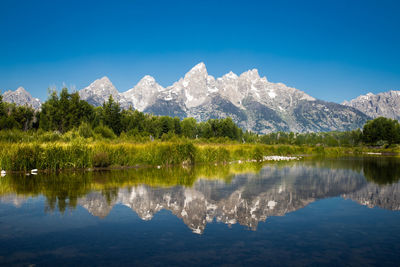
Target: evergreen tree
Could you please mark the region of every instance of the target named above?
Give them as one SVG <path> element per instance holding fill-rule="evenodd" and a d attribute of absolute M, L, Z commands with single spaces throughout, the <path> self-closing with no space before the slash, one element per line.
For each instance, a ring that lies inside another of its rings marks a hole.
<path fill-rule="evenodd" d="M 193 118 L 186 118 L 182 120 L 181 124 L 182 134 L 186 137 L 191 138 L 195 138 L 197 133 L 197 123 L 195 119 Z"/>
<path fill-rule="evenodd" d="M 91 122 L 95 119 L 94 108 L 84 100 L 80 100 L 79 94 L 77 92 L 70 94 L 67 88 L 63 88 L 59 97 L 56 91 L 52 91 L 47 101 L 42 106 L 42 110 L 40 114 L 39 125 L 40 128 L 47 131 L 52 131 L 56 130 L 62 132 L 66 132 L 75 127 L 76 129 L 83 122 Z"/>
<path fill-rule="evenodd" d="M 119 135 L 121 133 L 122 129 L 122 120 L 121 109 L 119 103 L 115 102 L 112 96 L 113 95 L 110 95 L 108 101 L 103 104 L 102 117 L 102 123 L 112 129 L 115 133 Z"/>

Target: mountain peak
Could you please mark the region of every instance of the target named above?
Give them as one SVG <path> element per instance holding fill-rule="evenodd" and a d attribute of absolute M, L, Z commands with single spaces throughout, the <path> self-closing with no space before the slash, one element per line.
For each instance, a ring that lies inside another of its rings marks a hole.
<path fill-rule="evenodd" d="M 99 82 L 107 84 L 112 84 L 112 83 L 108 77 L 107 76 L 103 76 L 102 78 L 95 80 L 95 82 Z"/>
<path fill-rule="evenodd" d="M 185 78 L 189 76 L 192 76 L 200 73 L 200 74 L 208 76 L 206 75 L 208 75 L 206 67 L 204 63 L 202 62 L 200 62 L 191 69 L 185 76 Z"/>
<path fill-rule="evenodd" d="M 199 63 L 192 68 L 192 70 L 205 70 L 206 68 L 205 64 L 203 63 L 205 62 L 201 62 Z"/>
<path fill-rule="evenodd" d="M 18 93 L 30 94 L 22 87 L 18 87 L 15 92 Z"/>
<path fill-rule="evenodd" d="M 253 70 L 249 70 L 241 74 L 242 77 L 246 77 L 253 81 L 256 80 L 260 79 L 260 77 L 257 69 L 251 69 Z"/>
<path fill-rule="evenodd" d="M 230 72 L 224 75 L 223 77 L 226 78 L 233 79 L 237 79 L 238 77 L 236 74 L 231 71 Z"/>
<path fill-rule="evenodd" d="M 400 120 L 400 91 L 388 91 L 375 94 L 370 92 L 364 95 L 359 96 L 356 98 L 349 101 L 344 101 L 343 104 L 357 109 L 373 118 L 379 117 L 381 116 L 394 119 Z"/>
<path fill-rule="evenodd" d="M 20 105 L 26 105 L 30 106 L 35 109 L 39 109 L 41 105 L 41 103 L 39 99 L 35 98 L 33 98 L 31 94 L 22 87 L 18 87 L 15 91 L 10 91 L 12 90 L 6 91 L 3 95 L 3 101 L 10 103 L 14 103 L 19 106 Z"/>
<path fill-rule="evenodd" d="M 79 94 L 82 100 L 86 100 L 89 104 L 91 104 L 95 106 L 101 106 L 104 102 L 104 101 L 108 99 L 111 94 L 115 101 L 116 100 L 119 101 L 119 93 L 118 91 L 107 76 L 105 76 L 101 78 L 96 80 L 90 84 L 90 85 L 79 91 Z"/>
<path fill-rule="evenodd" d="M 156 82 L 154 77 L 153 77 L 149 75 L 145 75 L 139 82 L 140 83 L 154 83 Z"/>
<path fill-rule="evenodd" d="M 103 78 L 97 79 L 93 82 L 87 87 L 84 89 L 95 89 L 100 86 L 100 87 L 105 88 L 105 87 L 109 90 L 113 91 L 117 91 L 116 89 L 110 80 L 107 76 L 104 76 Z"/>

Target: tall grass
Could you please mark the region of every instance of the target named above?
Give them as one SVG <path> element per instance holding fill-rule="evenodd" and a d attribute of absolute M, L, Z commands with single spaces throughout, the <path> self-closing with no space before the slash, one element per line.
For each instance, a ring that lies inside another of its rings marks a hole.
<path fill-rule="evenodd" d="M 369 150 L 365 148 L 359 148 L 325 147 L 321 146 L 317 147 L 285 145 L 246 144 L 230 143 L 226 144 L 198 143 L 183 139 L 172 142 L 165 142 L 157 141 L 144 143 L 122 142 L 116 142 L 108 140 L 98 141 L 72 136 L 68 141 L 53 141 L 49 142 L 37 141 L 16 143 L 0 142 L 0 167 L 5 170 L 24 171 L 36 168 L 42 170 L 77 169 L 99 167 L 127 167 L 149 165 L 187 165 L 211 163 L 226 163 L 241 160 L 252 160 L 261 161 L 266 155 L 315 155 L 336 156 L 361 153 Z"/>

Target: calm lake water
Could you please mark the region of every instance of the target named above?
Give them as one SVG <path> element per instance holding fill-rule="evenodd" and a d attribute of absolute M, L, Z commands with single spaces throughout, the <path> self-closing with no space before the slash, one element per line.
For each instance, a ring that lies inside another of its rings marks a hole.
<path fill-rule="evenodd" d="M 315 265 L 350 266 L 400 266 L 400 158 L 343 158 L 338 159 L 312 159 L 283 163 L 269 163 L 262 165 L 246 164 L 222 166 L 202 166 L 189 169 L 175 168 L 118 170 L 113 171 L 77 173 L 69 172 L 53 175 L 40 174 L 36 176 L 10 175 L 0 178 L 0 265 L 45 266 L 141 265 L 158 266 L 260 265 L 277 266 L 293 265 L 304 266 Z"/>

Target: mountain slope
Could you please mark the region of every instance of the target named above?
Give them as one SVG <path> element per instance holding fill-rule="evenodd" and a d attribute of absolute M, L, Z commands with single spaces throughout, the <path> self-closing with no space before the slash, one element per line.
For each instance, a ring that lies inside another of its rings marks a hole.
<path fill-rule="evenodd" d="M 35 109 L 39 109 L 41 107 L 41 103 L 39 99 L 34 97 L 22 87 L 20 87 L 14 91 L 8 90 L 10 91 L 6 91 L 3 95 L 3 101 L 6 102 L 10 103 L 14 103 L 19 106 L 22 105 L 26 105 L 30 106 Z"/>
<path fill-rule="evenodd" d="M 119 102 L 121 99 L 120 95 L 118 91 L 108 78 L 108 77 L 105 76 L 100 79 L 96 80 L 87 87 L 79 91 L 80 98 L 87 101 L 90 104 L 94 106 L 101 106 L 104 102 L 108 100 L 109 96 L 112 95 L 113 99 Z"/>
<path fill-rule="evenodd" d="M 341 104 L 353 107 L 368 115 L 373 118 L 379 117 L 381 116 L 398 120 L 400 120 L 400 91 L 390 91 L 376 94 L 369 93 L 358 97 L 349 101 L 345 101 Z"/>

